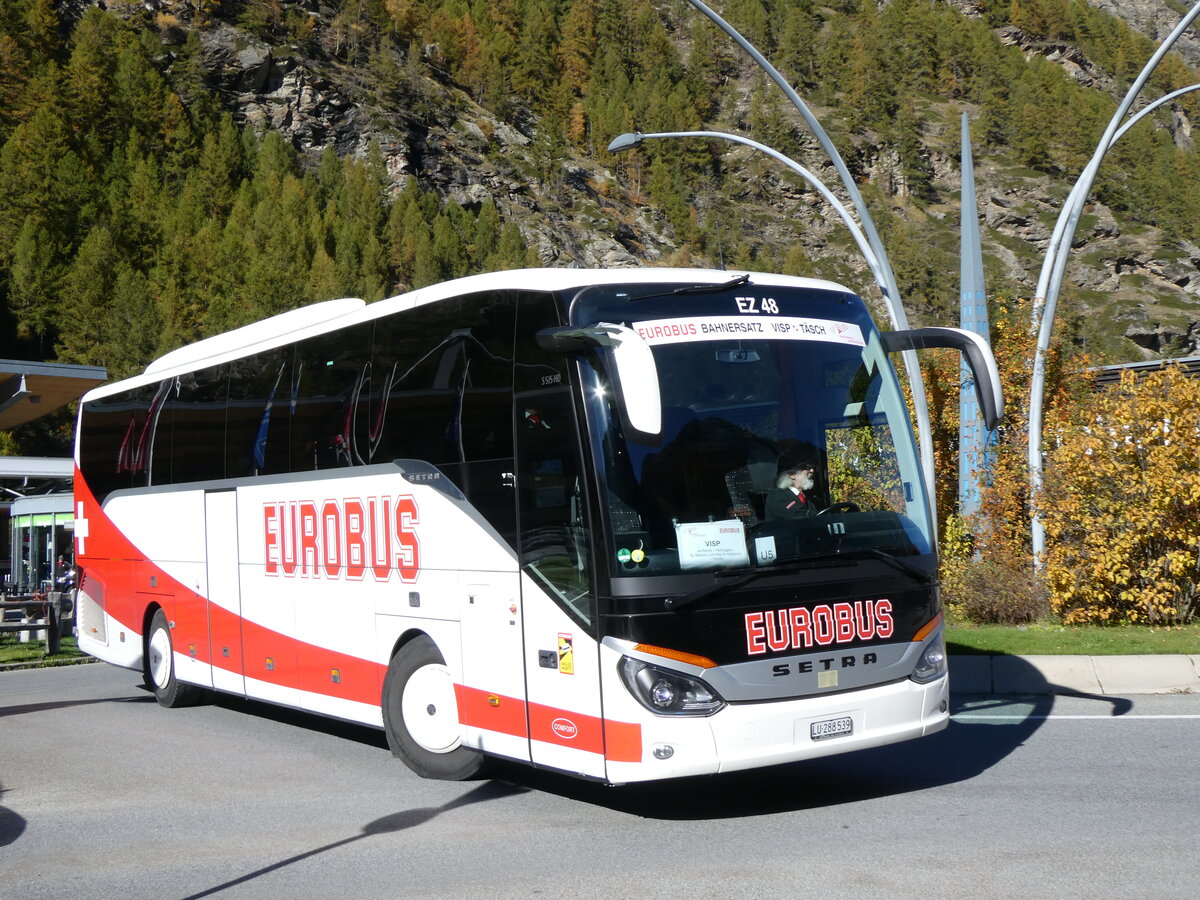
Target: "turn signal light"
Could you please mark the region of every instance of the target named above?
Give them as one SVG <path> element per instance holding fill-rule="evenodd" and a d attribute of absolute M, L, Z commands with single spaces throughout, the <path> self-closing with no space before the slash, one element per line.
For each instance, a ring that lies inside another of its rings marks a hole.
<path fill-rule="evenodd" d="M 706 669 L 716 667 L 717 663 L 706 657 L 699 655 L 646 644 L 637 644 L 635 650 Z"/>

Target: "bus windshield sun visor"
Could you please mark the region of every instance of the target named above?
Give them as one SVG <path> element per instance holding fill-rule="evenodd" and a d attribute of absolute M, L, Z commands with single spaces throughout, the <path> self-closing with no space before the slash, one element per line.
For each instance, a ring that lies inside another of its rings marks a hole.
<path fill-rule="evenodd" d="M 938 348 L 957 349 L 965 356 L 973 378 L 980 410 L 985 426 L 988 430 L 994 430 L 1003 418 L 1004 400 L 997 366 L 989 344 L 979 335 L 966 330 L 948 327 L 929 327 L 912 330 L 884 332 L 880 335 L 883 345 L 888 352 Z"/>
<path fill-rule="evenodd" d="M 657 369 L 651 348 L 635 331 L 623 325 L 602 322 L 595 325 L 578 327 L 570 326 L 546 329 L 537 333 L 537 343 L 545 350 L 574 355 L 594 349 L 600 351 L 614 391 L 616 403 L 627 437 L 657 443 L 661 433 L 662 410 Z"/>

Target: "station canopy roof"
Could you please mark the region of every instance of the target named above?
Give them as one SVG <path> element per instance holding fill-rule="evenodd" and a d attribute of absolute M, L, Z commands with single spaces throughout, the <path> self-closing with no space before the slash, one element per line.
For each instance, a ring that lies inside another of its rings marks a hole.
<path fill-rule="evenodd" d="M 107 380 L 107 370 L 103 367 L 34 362 L 0 359 L 0 430 L 9 429 L 40 417 L 81 397 L 85 392 Z"/>
<path fill-rule="evenodd" d="M 14 499 L 47 493 L 69 491 L 73 470 L 73 460 L 69 458 L 11 456 L 0 458 L 0 507 L 5 507 Z"/>

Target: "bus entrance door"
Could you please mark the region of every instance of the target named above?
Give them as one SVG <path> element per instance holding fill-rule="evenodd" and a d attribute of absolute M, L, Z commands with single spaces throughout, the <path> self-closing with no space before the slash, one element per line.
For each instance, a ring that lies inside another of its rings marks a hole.
<path fill-rule="evenodd" d="M 521 395 L 518 399 L 518 470 L 516 478 L 521 525 L 520 548 L 522 567 L 521 585 L 531 761 L 582 775 L 604 777 L 604 740 L 597 641 L 593 635 L 595 608 L 588 530 L 586 526 L 583 470 L 568 390 L 552 389 Z"/>
<path fill-rule="evenodd" d="M 604 734 L 600 692 L 598 644 L 580 625 L 547 597 L 545 587 L 539 587 L 528 572 L 522 579 L 524 618 L 526 672 L 531 759 L 535 763 L 586 776 L 603 777 L 605 773 Z"/>
<path fill-rule="evenodd" d="M 518 346 L 517 379 L 525 389 L 514 394 L 517 450 L 515 485 L 517 490 L 525 671 L 531 762 L 594 778 L 605 776 L 604 733 L 600 686 L 599 645 L 595 637 L 596 610 L 581 435 L 570 387 L 563 376 L 570 371 L 567 362 L 526 345 Z"/>
<path fill-rule="evenodd" d="M 241 695 L 245 694 L 241 625 L 241 597 L 238 566 L 239 561 L 236 492 L 232 490 L 205 493 L 205 518 L 209 624 L 213 688 Z"/>

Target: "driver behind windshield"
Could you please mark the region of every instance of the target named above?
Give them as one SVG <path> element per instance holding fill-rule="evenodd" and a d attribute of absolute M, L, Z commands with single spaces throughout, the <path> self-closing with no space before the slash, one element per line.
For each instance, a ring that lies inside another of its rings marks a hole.
<path fill-rule="evenodd" d="M 765 502 L 765 517 L 768 521 L 775 520 L 790 520 L 804 518 L 814 515 L 816 511 L 810 492 L 814 489 L 816 465 L 811 458 L 781 458 L 775 488 L 767 494 Z"/>

